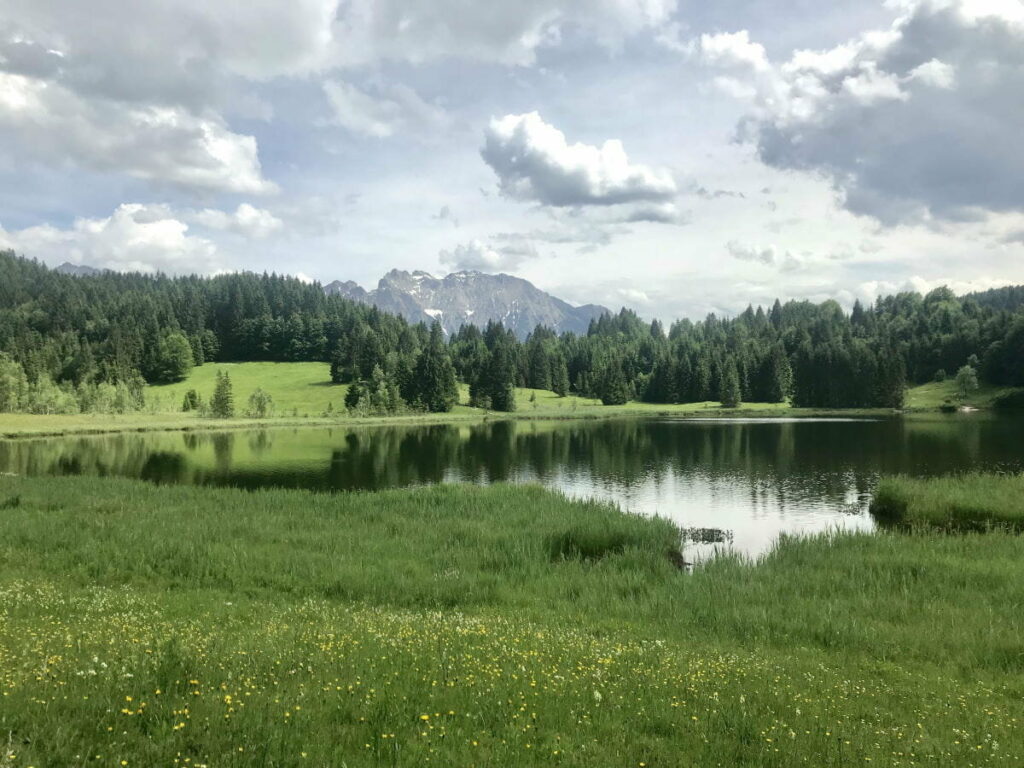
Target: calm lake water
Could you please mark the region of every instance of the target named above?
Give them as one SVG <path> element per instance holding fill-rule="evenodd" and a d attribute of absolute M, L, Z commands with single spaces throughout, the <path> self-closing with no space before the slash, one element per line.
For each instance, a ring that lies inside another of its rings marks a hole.
<path fill-rule="evenodd" d="M 104 475 L 140 478 L 155 482 L 331 490 L 380 489 L 443 482 L 537 482 L 577 496 L 611 500 L 634 512 L 667 516 L 689 531 L 688 555 L 696 560 L 723 545 L 751 554 L 765 551 L 781 532 L 806 532 L 835 528 L 869 529 L 874 525 L 866 508 L 879 474 L 897 472 L 925 476 L 975 469 L 1024 471 L 1024 421 L 973 414 L 946 416 L 860 420 L 688 420 L 650 419 L 563 422 L 495 422 L 473 425 L 396 426 L 364 428 L 273 428 L 255 431 L 131 434 L 31 440 L 0 441 L 0 472 L 34 475 Z"/>

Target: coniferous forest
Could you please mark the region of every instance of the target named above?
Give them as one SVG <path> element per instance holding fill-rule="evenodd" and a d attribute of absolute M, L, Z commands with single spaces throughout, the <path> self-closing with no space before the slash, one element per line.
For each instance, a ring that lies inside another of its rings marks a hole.
<path fill-rule="evenodd" d="M 749 307 L 733 319 L 710 315 L 701 321 L 646 322 L 627 309 L 594 321 L 585 335 L 563 334 L 539 326 L 525 341 L 495 322 L 482 329 L 468 324 L 447 340 L 436 323 L 432 329 L 348 300 L 325 295 L 320 286 L 284 276 L 246 273 L 204 277 L 106 273 L 82 277 L 61 274 L 8 252 L 0 254 L 0 410 L 33 412 L 122 411 L 141 407 L 145 384 L 184 380 L 193 366 L 216 361 L 321 361 L 330 364 L 332 381 L 350 384 L 345 405 L 383 414 L 409 408 L 445 412 L 457 402 L 459 380 L 469 385 L 471 404 L 502 411 L 514 409 L 514 387 L 521 386 L 600 398 L 606 405 L 638 400 L 656 403 L 719 401 L 726 405 L 791 400 L 795 406 L 839 408 L 902 407 L 904 388 L 969 367 L 986 383 L 1024 386 L 1024 288 L 1012 287 L 959 297 L 943 287 L 924 295 L 904 292 L 846 312 L 835 302 L 777 301 L 770 307 Z"/>

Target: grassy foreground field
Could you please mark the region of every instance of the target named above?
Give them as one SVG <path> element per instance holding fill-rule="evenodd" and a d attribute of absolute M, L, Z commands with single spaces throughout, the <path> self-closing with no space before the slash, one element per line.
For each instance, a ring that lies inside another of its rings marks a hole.
<path fill-rule="evenodd" d="M 786 541 L 755 566 L 723 558 L 688 575 L 672 561 L 680 535 L 668 522 L 627 516 L 604 504 L 573 502 L 539 488 L 442 486 L 410 491 L 325 495 L 296 491 L 247 492 L 102 479 L 0 477 L 0 734 L 0 766 L 421 766 L 971 766 L 1024 764 L 1024 578 L 1024 539 L 1009 535 L 851 535 Z"/>

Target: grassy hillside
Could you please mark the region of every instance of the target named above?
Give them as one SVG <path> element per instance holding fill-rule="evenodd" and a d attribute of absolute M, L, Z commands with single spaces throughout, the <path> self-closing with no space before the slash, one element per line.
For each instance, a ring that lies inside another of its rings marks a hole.
<path fill-rule="evenodd" d="M 147 392 L 147 400 L 156 411 L 163 413 L 179 411 L 186 390 L 195 389 L 206 399 L 212 394 L 218 369 L 231 375 L 237 410 L 242 411 L 249 394 L 259 386 L 270 393 L 275 402 L 275 417 L 319 416 L 331 406 L 336 411 L 343 409 L 347 385 L 335 385 L 330 382 L 328 365 L 320 363 L 251 363 L 209 364 L 195 368 L 187 380 L 173 385 L 151 386 Z M 683 413 L 722 412 L 720 404 L 715 402 L 669 405 L 630 403 L 623 406 L 603 406 L 599 400 L 572 396 L 561 398 L 551 391 L 517 388 L 517 415 L 568 417 L 606 415 L 617 412 L 658 413 L 669 411 Z M 483 411 L 468 406 L 469 390 L 465 384 L 460 386 L 460 403 L 453 412 L 457 415 L 482 415 Z M 743 410 L 774 411 L 788 408 L 787 404 L 744 404 Z"/>
<path fill-rule="evenodd" d="M 955 381 L 951 378 L 941 382 L 931 382 L 908 389 L 905 406 L 910 409 L 926 409 L 931 410 L 940 408 L 947 400 L 954 404 L 977 408 L 990 408 L 993 400 L 1002 394 L 1014 390 L 1009 387 L 1000 387 L 982 384 L 979 388 L 961 400 L 957 391 Z"/>
<path fill-rule="evenodd" d="M 367 494 L 319 495 L 295 491 L 247 492 L 84 478 L 0 480 L 0 751 L 2 765 L 419 766 L 679 766 L 1021 765 L 1024 759 L 1023 613 L 1008 608 L 1024 602 L 1024 539 L 1018 536 L 858 535 L 785 541 L 756 567 L 722 559 L 687 575 L 668 556 L 679 536 L 668 522 L 626 516 L 603 504 L 573 502 L 533 487 L 446 487 Z"/>
<path fill-rule="evenodd" d="M 147 399 L 158 411 L 180 411 L 184 394 L 190 389 L 195 389 L 207 402 L 214 391 L 217 371 L 225 371 L 230 375 L 235 399 L 236 410 L 243 411 L 249 395 L 257 388 L 262 388 L 273 396 L 276 416 L 318 416 L 331 406 L 332 410 L 344 409 L 344 400 L 347 386 L 331 384 L 328 364 L 307 362 L 291 363 L 250 362 L 246 363 L 212 363 L 194 368 L 187 380 L 176 384 L 148 387 Z"/>

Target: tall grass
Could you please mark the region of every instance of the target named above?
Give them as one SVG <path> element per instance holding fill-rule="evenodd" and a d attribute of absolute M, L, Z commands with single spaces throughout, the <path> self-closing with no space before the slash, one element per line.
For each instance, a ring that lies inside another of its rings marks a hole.
<path fill-rule="evenodd" d="M 672 562 L 680 534 L 668 521 L 636 518 L 605 504 L 572 501 L 538 488 L 445 486 L 403 491 L 326 495 L 295 491 L 237 491 L 86 478 L 0 478 L 0 734 L 0 766 L 30 765 L 389 766 L 680 766 L 1024 765 L 1024 611 L 1024 540 L 1011 534 L 858 534 L 786 539 L 758 563 L 723 557 L 686 574 Z"/>
<path fill-rule="evenodd" d="M 993 527 L 1002 527 L 1012 530 L 1024 530 L 1024 475 L 983 473 L 971 473 L 935 478 L 914 478 L 903 476 L 884 478 L 879 484 L 871 506 L 872 513 L 883 522 L 905 526 L 921 525 L 954 531 L 983 530 Z"/>

